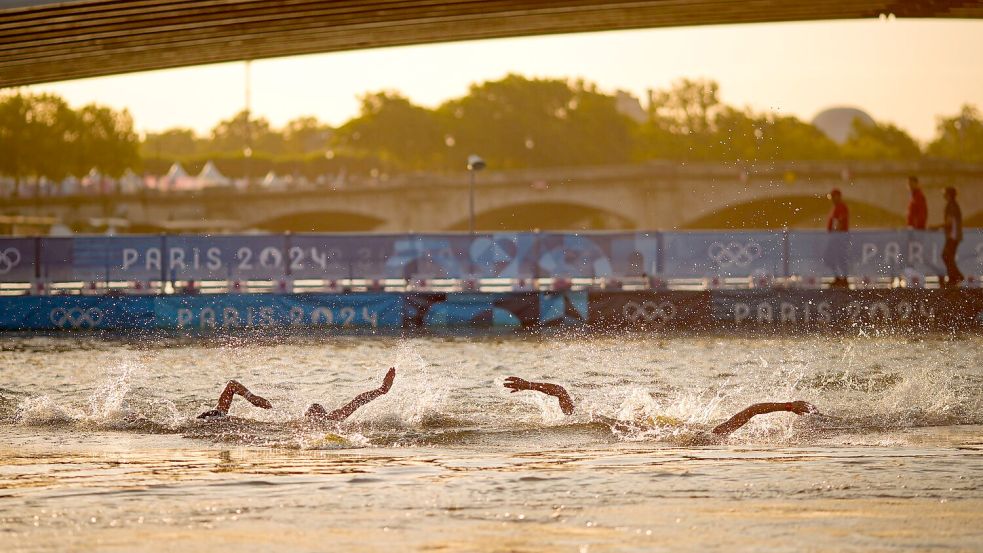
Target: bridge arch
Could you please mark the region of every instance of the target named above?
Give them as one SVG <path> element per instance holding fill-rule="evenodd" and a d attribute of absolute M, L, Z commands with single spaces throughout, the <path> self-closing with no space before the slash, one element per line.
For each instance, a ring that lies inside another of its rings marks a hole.
<path fill-rule="evenodd" d="M 251 223 L 250 227 L 272 232 L 362 232 L 375 230 L 385 222 L 383 219 L 358 213 L 327 210 L 311 210 L 277 215 L 270 218 Z"/>
<path fill-rule="evenodd" d="M 498 207 L 475 213 L 475 229 L 483 231 L 525 231 L 534 229 L 545 230 L 628 230 L 637 228 L 637 223 L 628 217 L 600 207 L 571 202 L 557 201 L 536 201 Z M 446 230 L 467 230 L 469 219 L 465 218 L 447 227 Z"/>
<path fill-rule="evenodd" d="M 677 228 L 689 230 L 758 228 L 763 229 L 800 228 L 824 228 L 831 207 L 829 199 L 813 196 L 789 195 L 773 197 L 761 198 L 737 204 L 728 205 L 683 223 Z M 904 216 L 893 211 L 862 201 L 848 199 L 847 203 L 850 213 L 850 227 L 895 227 L 904 226 L 906 222 Z"/>

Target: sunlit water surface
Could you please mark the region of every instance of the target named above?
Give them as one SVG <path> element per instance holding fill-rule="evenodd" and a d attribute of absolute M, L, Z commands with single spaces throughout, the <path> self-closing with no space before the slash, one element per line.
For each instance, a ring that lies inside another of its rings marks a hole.
<path fill-rule="evenodd" d="M 983 337 L 924 337 L 598 336 L 558 335 L 545 337 L 356 337 L 122 340 L 91 337 L 0 337 L 0 541 L 5 551 L 147 550 L 192 552 L 231 548 L 236 551 L 400 551 L 556 551 L 940 549 L 980 550 L 983 539 Z M 706 443 L 704 431 L 752 402 L 794 400 L 814 402 L 823 416 L 764 415 L 722 442 Z M 359 411 L 339 428 L 315 428 L 298 420 L 309 403 L 320 402 L 330 409 L 377 385 L 388 366 L 398 367 L 392 391 Z M 197 421 L 232 377 L 274 402 L 272 411 L 256 409 L 238 397 L 227 422 Z M 565 384 L 578 404 L 574 416 L 564 417 L 554 399 L 530 392 L 508 394 L 501 382 L 510 375 Z M 660 414 L 684 421 L 684 426 L 612 428 L 602 420 L 647 421 Z"/>

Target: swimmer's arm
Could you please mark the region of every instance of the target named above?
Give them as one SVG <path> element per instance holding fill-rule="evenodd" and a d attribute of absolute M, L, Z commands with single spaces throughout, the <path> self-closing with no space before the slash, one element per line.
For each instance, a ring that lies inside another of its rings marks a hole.
<path fill-rule="evenodd" d="M 359 408 L 379 397 L 386 394 L 390 390 L 396 374 L 395 368 L 390 368 L 385 376 L 382 384 L 379 388 L 368 391 L 358 395 L 350 402 L 344 406 L 333 411 L 326 416 L 328 420 L 341 422 L 346 419 Z"/>
<path fill-rule="evenodd" d="M 818 409 L 813 405 L 803 401 L 796 401 L 784 403 L 763 403 L 755 404 L 734 415 L 732 418 L 716 427 L 712 431 L 713 434 L 722 435 L 728 435 L 742 427 L 756 415 L 765 414 L 775 412 L 791 412 L 799 415 L 818 412 Z"/>
<path fill-rule="evenodd" d="M 240 395 L 255 406 L 265 409 L 272 409 L 272 404 L 268 400 L 260 396 L 254 394 L 247 388 L 239 382 L 233 379 L 229 381 L 221 393 L 214 410 L 206 411 L 197 417 L 202 419 L 217 416 L 223 416 L 227 414 L 230 408 L 235 395 Z"/>
<path fill-rule="evenodd" d="M 547 383 L 532 382 L 513 376 L 506 378 L 504 385 L 506 388 L 510 389 L 512 393 L 525 390 L 531 390 L 540 392 L 558 398 L 562 412 L 566 415 L 571 415 L 574 411 L 574 404 L 571 398 L 565 389 L 561 385 Z"/>

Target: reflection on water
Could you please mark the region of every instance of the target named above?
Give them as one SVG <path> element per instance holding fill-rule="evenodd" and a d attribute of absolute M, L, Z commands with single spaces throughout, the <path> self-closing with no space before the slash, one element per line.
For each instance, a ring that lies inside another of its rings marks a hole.
<path fill-rule="evenodd" d="M 51 338 L 0 338 L 0 522 L 6 551 L 107 550 L 301 550 L 648 551 L 654 549 L 727 549 L 796 548 L 807 540 L 811 549 L 977 548 L 983 534 L 983 340 L 875 338 L 607 337 L 556 336 L 548 338 L 387 338 L 208 343 L 165 340 L 149 343 Z M 804 398 L 824 410 L 821 417 L 762 416 L 725 441 L 702 447 L 687 439 L 751 402 Z M 386 367 L 395 365 L 399 372 L 391 393 L 366 406 L 340 428 L 315 428 L 297 419 L 310 402 L 337 406 L 377 384 Z M 275 403 L 269 412 L 236 400 L 229 421 L 204 424 L 193 417 L 211 406 L 229 378 L 237 378 Z M 553 399 L 530 393 L 510 394 L 500 384 L 510 374 L 565 384 L 579 406 L 573 417 L 564 417 Z M 684 426 L 613 431 L 603 418 L 634 421 L 658 415 L 680 419 Z M 325 432 L 342 434 L 344 440 L 325 440 Z"/>

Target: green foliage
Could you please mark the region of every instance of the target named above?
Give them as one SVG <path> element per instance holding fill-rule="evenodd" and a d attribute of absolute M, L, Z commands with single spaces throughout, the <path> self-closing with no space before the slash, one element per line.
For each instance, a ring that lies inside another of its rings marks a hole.
<path fill-rule="evenodd" d="M 360 114 L 340 128 L 334 137 L 334 145 L 344 152 L 369 153 L 407 169 L 425 169 L 440 165 L 444 140 L 443 126 L 434 112 L 412 104 L 408 99 L 395 92 L 380 92 L 362 96 Z"/>
<path fill-rule="evenodd" d="M 139 162 L 137 137 L 133 129 L 133 121 L 127 111 L 119 112 L 95 105 L 87 105 L 78 110 L 72 110 L 62 98 L 51 94 L 28 95 L 17 93 L 0 97 L 0 167 L 0 173 L 12 176 L 17 179 L 45 177 L 59 181 L 70 174 L 80 176 L 94 168 L 107 175 L 119 176 L 129 167 Z"/>
<path fill-rule="evenodd" d="M 459 169 L 469 154 L 480 153 L 491 166 L 504 169 L 512 168 L 613 163 L 629 161 L 632 147 L 632 122 L 616 110 L 614 97 L 598 92 L 594 86 L 578 81 L 573 83 L 552 79 L 529 79 L 516 75 L 509 75 L 501 80 L 473 85 L 465 97 L 446 102 L 436 110 L 447 124 L 445 167 Z"/>
<path fill-rule="evenodd" d="M 174 128 L 157 133 L 146 133 L 140 148 L 140 154 L 144 159 L 157 158 L 183 159 L 195 156 L 202 147 L 201 141 L 195 134 L 193 130 L 184 128 Z"/>
<path fill-rule="evenodd" d="M 948 159 L 975 162 L 983 162 L 983 121 L 979 110 L 973 106 L 965 105 L 957 116 L 946 118 L 940 118 L 937 127 L 938 137 L 927 147 L 927 153 L 932 156 Z"/>
<path fill-rule="evenodd" d="M 581 80 L 534 79 L 512 74 L 501 79 L 472 85 L 467 94 L 431 109 L 414 104 L 399 92 L 383 91 L 362 95 L 359 115 L 335 130 L 308 115 L 289 122 L 283 129 L 274 129 L 266 119 L 251 117 L 245 110 L 217 124 L 206 138 L 197 136 L 192 130 L 177 128 L 149 134 L 138 144 L 130 114 L 92 105 L 74 111 L 60 98 L 50 94 L 0 96 L 0 173 L 20 178 L 81 176 L 94 167 L 107 175 L 117 175 L 145 160 L 147 171 L 161 173 L 174 161 L 182 161 L 191 169 L 214 158 L 223 172 L 235 178 L 247 173 L 258 179 L 270 169 L 280 174 L 303 174 L 311 178 L 335 172 L 462 170 L 468 154 L 479 154 L 495 169 L 611 164 L 654 159 L 743 162 L 802 159 L 915 160 L 922 156 L 921 146 L 905 132 L 892 124 L 856 125 L 844 145 L 835 144 L 814 126 L 794 117 L 736 108 L 722 103 L 716 81 L 681 79 L 669 88 L 651 93 L 647 120 L 637 122 L 619 111 L 616 96 L 599 91 L 595 85 Z M 983 121 L 977 108 L 965 106 L 959 115 L 939 120 L 938 135 L 925 152 L 937 158 L 983 162 Z"/>
<path fill-rule="evenodd" d="M 683 79 L 667 90 L 653 93 L 650 120 L 639 129 L 634 159 L 672 159 L 706 161 L 739 161 L 805 159 L 834 159 L 839 157 L 836 144 L 813 126 L 794 117 L 771 114 L 756 114 L 747 109 L 742 110 L 722 104 L 719 99 L 719 88 L 715 82 Z"/>
<path fill-rule="evenodd" d="M 915 160 L 921 157 L 921 150 L 918 144 L 903 130 L 891 124 L 876 123 L 872 125 L 865 124 L 858 119 L 854 119 L 851 134 L 842 147 L 843 156 L 850 159 L 879 160 Z"/>

